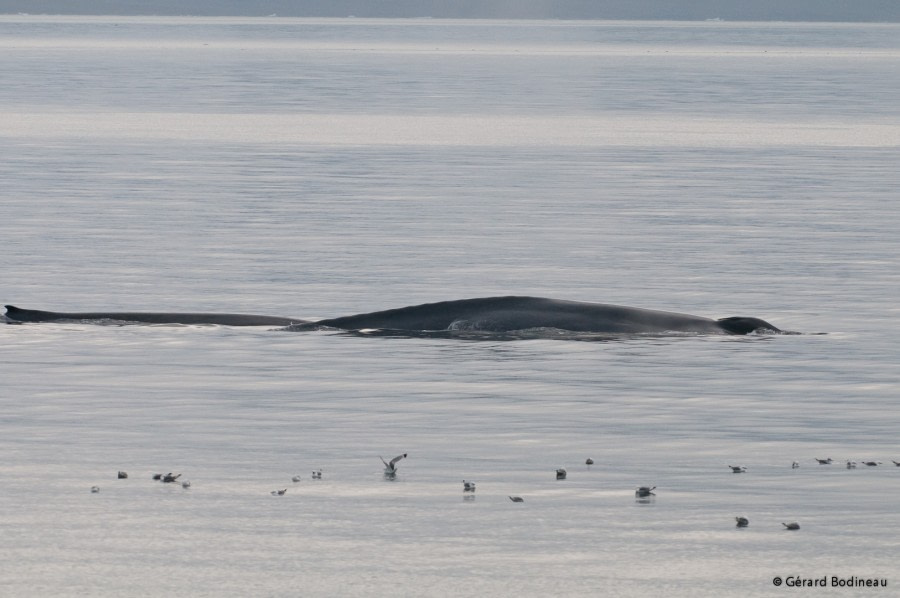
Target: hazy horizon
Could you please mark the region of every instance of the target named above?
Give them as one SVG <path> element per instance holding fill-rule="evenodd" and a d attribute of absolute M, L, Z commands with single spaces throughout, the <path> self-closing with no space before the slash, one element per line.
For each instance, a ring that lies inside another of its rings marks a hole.
<path fill-rule="evenodd" d="M 227 16 L 341 17 L 386 18 L 409 18 L 413 17 L 511 19 L 576 19 L 693 20 L 716 19 L 743 21 L 799 21 L 900 22 L 900 2 L 893 0 L 862 0 L 852 3 L 841 0 L 758 0 L 750 4 L 733 0 L 693 0 L 689 2 L 670 2 L 663 0 L 496 0 L 489 2 L 476 2 L 472 0 L 392 0 L 371 1 L 351 0 L 261 0 L 251 3 L 238 0 L 156 0 L 152 2 L 137 0 L 85 0 L 75 3 L 68 0 L 0 0 L 0 14 L 88 15 Z"/>

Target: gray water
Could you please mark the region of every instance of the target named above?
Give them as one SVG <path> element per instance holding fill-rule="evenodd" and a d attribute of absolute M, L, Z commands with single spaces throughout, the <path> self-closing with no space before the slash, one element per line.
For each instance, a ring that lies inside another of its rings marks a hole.
<path fill-rule="evenodd" d="M 773 577 L 886 579 L 889 587 L 826 590 L 840 596 L 895 594 L 898 583 L 900 448 L 897 299 L 900 295 L 900 25 L 812 24 L 55 18 L 0 16 L 0 300 L 23 307 L 69 311 L 221 311 L 322 318 L 448 299 L 513 294 L 624 304 L 715 317 L 751 315 L 802 335 L 634 338 L 613 342 L 388 338 L 206 326 L 98 326 L 73 322 L 0 326 L 0 472 L 5 484 L 0 509 L 0 594 L 15 596 L 382 596 L 784 595 Z M 394 481 L 384 479 L 380 459 L 407 452 Z M 150 478 L 171 470 L 193 483 L 188 490 Z M 634 489 L 657 485 L 653 501 L 637 502 Z M 843 463 L 871 459 L 883 465 L 848 470 Z M 478 483 L 474 498 L 462 493 L 462 479 Z"/>

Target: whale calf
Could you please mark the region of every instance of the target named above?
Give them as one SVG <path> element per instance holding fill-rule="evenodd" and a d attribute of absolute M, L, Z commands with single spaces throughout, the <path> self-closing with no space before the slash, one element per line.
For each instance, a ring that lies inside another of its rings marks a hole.
<path fill-rule="evenodd" d="M 82 321 L 109 321 L 154 324 L 214 324 L 234 326 L 279 326 L 292 331 L 335 329 L 350 331 L 378 330 L 412 334 L 440 332 L 475 332 L 498 333 L 538 329 L 554 329 L 577 333 L 596 333 L 617 335 L 679 333 L 744 335 L 756 332 L 782 332 L 777 327 L 763 320 L 752 317 L 731 317 L 716 319 L 686 314 L 607 304 L 522 296 L 504 296 L 446 301 L 314 321 L 283 317 L 245 314 L 139 312 L 56 312 L 24 309 L 7 305 L 6 319 L 11 322 Z"/>

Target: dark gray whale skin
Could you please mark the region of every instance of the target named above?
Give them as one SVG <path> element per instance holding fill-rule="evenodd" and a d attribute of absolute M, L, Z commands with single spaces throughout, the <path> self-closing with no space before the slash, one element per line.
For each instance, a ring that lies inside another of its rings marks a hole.
<path fill-rule="evenodd" d="M 15 322 L 83 321 L 109 321 L 154 324 L 212 324 L 234 326 L 285 326 L 304 321 L 294 318 L 245 314 L 183 313 L 149 312 L 85 312 L 69 313 L 23 309 L 10 305 L 6 305 L 6 319 Z"/>
<path fill-rule="evenodd" d="M 623 306 L 532 297 L 508 296 L 459 300 L 433 303 L 291 325 L 288 329 L 299 330 L 325 327 L 356 331 L 366 329 L 417 331 L 470 330 L 492 332 L 501 332 L 539 328 L 552 328 L 576 332 L 622 334 L 638 334 L 672 332 L 711 334 L 748 334 L 755 331 L 779 332 L 778 328 L 758 318 L 736 317 L 717 320 L 691 315 Z"/>
<path fill-rule="evenodd" d="M 30 310 L 7 306 L 6 319 L 17 322 L 37 322 L 67 320 L 106 320 L 141 323 L 214 324 L 237 326 L 273 325 L 296 331 L 332 328 L 350 331 L 376 329 L 408 332 L 451 331 L 503 332 L 542 328 L 558 329 L 574 332 L 616 334 L 656 334 L 669 332 L 707 334 L 747 334 L 758 331 L 781 332 L 778 328 L 758 318 L 734 317 L 715 320 L 693 315 L 623 306 L 532 297 L 508 296 L 448 301 L 315 321 L 279 317 L 243 314 L 168 313 L 143 312 L 107 312 L 71 313 Z"/>

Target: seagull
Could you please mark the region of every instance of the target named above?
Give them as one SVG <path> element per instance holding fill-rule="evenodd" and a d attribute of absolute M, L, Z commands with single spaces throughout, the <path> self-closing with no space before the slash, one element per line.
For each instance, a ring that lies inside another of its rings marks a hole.
<path fill-rule="evenodd" d="M 799 523 L 793 522 L 791 523 L 783 523 L 786 529 L 791 530 L 798 530 L 801 528 L 800 527 Z"/>
<path fill-rule="evenodd" d="M 594 464 L 594 460 L 591 458 L 587 458 L 585 462 L 587 466 L 588 465 L 589 466 Z"/>
<path fill-rule="evenodd" d="M 562 480 L 566 479 L 567 473 L 565 469 L 564 468 L 560 468 L 556 470 L 556 479 L 558 480 Z"/>
<path fill-rule="evenodd" d="M 118 479 L 126 479 L 129 477 L 128 476 L 127 472 L 123 471 L 118 471 L 117 478 Z"/>
<path fill-rule="evenodd" d="M 747 518 L 743 517 L 735 517 L 737 524 L 736 522 L 736 527 L 746 527 L 749 525 L 749 521 Z"/>
<path fill-rule="evenodd" d="M 892 461 L 896 466 L 900 467 L 900 462 L 896 461 L 893 461 L 892 459 Z"/>
<path fill-rule="evenodd" d="M 650 487 L 642 486 L 636 490 L 635 495 L 642 498 L 651 496 L 655 496 L 655 493 L 651 492 L 657 487 Z"/>
<path fill-rule="evenodd" d="M 94 493 L 99 493 L 100 491 L 100 490 L 99 486 L 92 486 L 91 488 L 91 492 Z"/>
<path fill-rule="evenodd" d="M 173 474 L 170 472 L 161 477 L 161 481 L 164 483 L 172 483 L 176 481 L 182 474 Z"/>
<path fill-rule="evenodd" d="M 734 466 L 728 465 L 732 469 L 733 473 L 742 473 L 747 471 L 746 467 L 742 466 Z"/>
<path fill-rule="evenodd" d="M 312 472 L 312 479 L 322 479 L 322 473 L 321 469 Z"/>
<path fill-rule="evenodd" d="M 509 496 L 509 499 L 513 502 L 520 503 L 524 502 L 524 499 L 522 497 L 516 496 Z"/>
<path fill-rule="evenodd" d="M 183 481 L 181 484 L 182 488 L 187 489 L 189 489 L 191 486 L 191 482 L 189 481 Z"/>
<path fill-rule="evenodd" d="M 475 482 L 470 482 L 463 480 L 464 488 L 464 492 L 475 492 L 476 488 Z"/>
<path fill-rule="evenodd" d="M 792 464 L 792 469 L 795 469 L 800 467 L 799 463 L 797 461 L 793 461 Z"/>
<path fill-rule="evenodd" d="M 832 463 L 832 459 L 831 458 L 821 459 L 816 458 L 815 460 L 820 464 L 830 464 Z"/>
<path fill-rule="evenodd" d="M 384 473 L 389 476 L 395 475 L 397 471 L 396 464 L 402 459 L 407 457 L 407 453 L 403 454 L 393 458 L 390 462 L 385 461 L 383 457 L 379 457 L 385 465 Z"/>
<path fill-rule="evenodd" d="M 857 467 L 857 466 L 856 462 L 853 462 L 848 460 L 846 465 L 847 469 L 852 469 Z"/>
<path fill-rule="evenodd" d="M 302 478 L 298 475 L 296 475 L 292 477 L 292 482 L 296 483 L 300 482 Z"/>
<path fill-rule="evenodd" d="M 287 488 L 280 490 L 272 490 L 270 494 L 274 496 L 283 496 L 286 492 Z"/>
<path fill-rule="evenodd" d="M 867 461 L 862 462 L 867 466 L 876 466 L 880 464 L 881 464 L 881 462 Z"/>
<path fill-rule="evenodd" d="M 157 473 L 158 474 L 153 474 L 152 479 L 155 480 L 161 480 L 163 476 L 163 474 Z"/>

